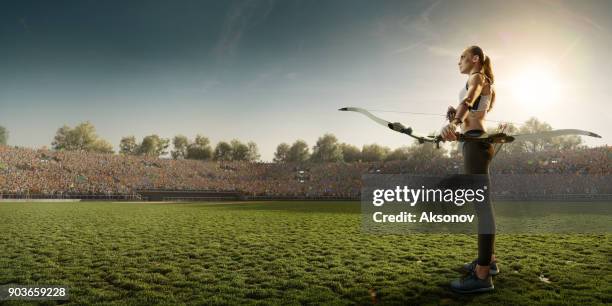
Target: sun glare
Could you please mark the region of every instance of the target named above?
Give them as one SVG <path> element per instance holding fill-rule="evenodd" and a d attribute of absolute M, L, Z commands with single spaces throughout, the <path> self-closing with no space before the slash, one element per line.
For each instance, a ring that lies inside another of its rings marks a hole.
<path fill-rule="evenodd" d="M 518 70 L 515 79 L 513 92 L 515 93 L 516 97 L 524 107 L 533 111 L 539 111 L 544 110 L 548 107 L 557 102 L 560 95 L 560 86 L 555 69 L 545 65 L 532 65 Z"/>

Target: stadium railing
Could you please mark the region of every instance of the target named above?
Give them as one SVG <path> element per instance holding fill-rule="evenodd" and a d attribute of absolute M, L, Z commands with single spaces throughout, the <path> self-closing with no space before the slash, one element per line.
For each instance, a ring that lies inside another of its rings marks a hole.
<path fill-rule="evenodd" d="M 22 200 L 26 199 L 30 199 L 34 200 L 39 199 L 53 199 L 57 200 L 66 199 L 75 200 L 73 199 L 84 200 L 119 200 L 130 201 L 143 200 L 139 194 L 34 194 L 26 193 L 28 194 L 5 193 L 0 193 L 0 199 L 18 199 Z"/>
<path fill-rule="evenodd" d="M 253 195 L 249 196 L 243 195 L 238 198 L 225 196 L 198 196 L 190 197 L 180 196 L 170 197 L 166 196 L 154 199 L 149 198 L 140 194 L 53 194 L 32 194 L 0 193 L 0 200 L 4 200 L 17 199 L 21 200 L 52 199 L 59 200 L 63 199 L 78 200 L 117 201 L 147 201 L 152 200 L 175 201 L 234 201 L 238 200 L 249 201 L 261 201 L 265 200 L 272 201 L 360 201 L 360 195 L 352 196 L 303 196 L 281 195 Z M 522 193 L 520 194 L 491 194 L 493 201 L 612 201 L 612 194 L 530 194 Z"/>

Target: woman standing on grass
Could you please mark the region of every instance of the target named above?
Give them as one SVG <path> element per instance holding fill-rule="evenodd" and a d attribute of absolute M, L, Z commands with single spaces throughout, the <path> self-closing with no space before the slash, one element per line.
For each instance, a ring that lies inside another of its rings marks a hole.
<path fill-rule="evenodd" d="M 471 46 L 464 50 L 458 63 L 460 72 L 469 76 L 465 87 L 461 89 L 458 108 L 449 107 L 447 113 L 450 123 L 442 129 L 441 135 L 444 141 L 457 141 L 455 130 L 460 127 L 463 134 L 467 137 L 480 137 L 485 134 L 484 122 L 487 114 L 492 108 L 495 98 L 495 91 L 493 85 L 494 79 L 490 58 L 484 55 L 483 50 L 477 46 Z M 468 276 L 451 282 L 451 288 L 455 291 L 462 293 L 469 293 L 490 291 L 494 289 L 491 276 L 499 272 L 494 254 L 495 222 L 490 199 L 487 200 L 484 206 L 478 205 L 476 211 L 478 218 L 478 258 L 470 263 L 465 263 L 464 268 L 470 272 Z M 465 174 L 484 174 L 488 181 L 489 166 L 494 154 L 492 143 L 482 142 L 463 142 L 464 170 Z"/>

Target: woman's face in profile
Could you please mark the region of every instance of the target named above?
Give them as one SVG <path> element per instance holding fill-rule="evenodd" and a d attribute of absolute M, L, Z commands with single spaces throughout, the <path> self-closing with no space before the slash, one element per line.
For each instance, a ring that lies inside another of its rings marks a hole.
<path fill-rule="evenodd" d="M 468 74 L 469 72 L 472 68 L 474 64 L 472 60 L 473 56 L 467 49 L 460 55 L 460 59 L 458 64 L 459 66 L 460 73 L 464 74 Z"/>

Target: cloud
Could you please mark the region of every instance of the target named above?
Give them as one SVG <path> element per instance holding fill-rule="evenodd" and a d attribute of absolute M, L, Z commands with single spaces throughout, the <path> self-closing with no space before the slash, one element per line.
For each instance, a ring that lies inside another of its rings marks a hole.
<path fill-rule="evenodd" d="M 260 73 L 252 80 L 248 82 L 244 85 L 244 88 L 251 89 L 261 87 L 261 84 L 266 82 L 269 81 L 273 74 L 277 73 L 275 72 L 270 71 L 268 72 L 264 72 Z"/>
<path fill-rule="evenodd" d="M 428 51 L 432 54 L 439 56 L 448 57 L 457 57 L 461 49 L 462 48 L 455 48 L 451 49 L 443 47 L 433 45 L 429 45 L 431 46 L 428 46 Z"/>
<path fill-rule="evenodd" d="M 439 40 L 440 36 L 439 32 L 435 28 L 432 21 L 431 15 L 435 8 L 439 5 L 441 1 L 435 1 L 418 15 L 419 16 L 414 17 L 410 16 L 406 17 L 400 22 L 400 26 L 404 29 L 410 32 L 416 36 L 426 39 Z"/>
<path fill-rule="evenodd" d="M 434 1 L 420 12 L 412 13 L 407 16 L 401 17 L 389 16 L 377 21 L 372 30 L 372 35 L 377 37 L 392 46 L 389 55 L 395 55 L 411 51 L 418 48 L 426 50 L 428 45 L 434 42 L 440 41 L 440 34 L 432 22 L 432 14 L 439 5 L 441 1 Z M 404 44 L 407 40 L 409 44 Z M 405 45 L 398 45 L 398 41 L 401 44 Z"/>
<path fill-rule="evenodd" d="M 582 42 L 583 39 L 581 37 L 577 37 L 569 44 L 557 59 L 555 63 L 558 66 L 562 65 L 561 64 L 569 54 L 571 54 L 577 45 Z"/>
<path fill-rule="evenodd" d="M 571 21 L 575 22 L 577 24 L 586 25 L 590 28 L 604 33 L 609 35 L 610 33 L 608 29 L 595 21 L 591 18 L 587 16 L 583 15 L 575 8 L 571 8 L 558 1 L 544 0 L 539 0 L 543 3 L 547 5 L 554 10 L 556 14 L 565 19 Z"/>
<path fill-rule="evenodd" d="M 437 8 L 441 1 L 434 1 L 427 7 L 417 15 L 412 14 L 403 18 L 396 23 L 403 32 L 402 36 L 408 34 L 412 42 L 408 45 L 397 48 L 389 53 L 391 55 L 395 55 L 408 52 L 418 47 L 428 49 L 434 49 L 434 51 L 440 51 L 440 48 L 432 47 L 429 45 L 433 42 L 440 41 L 440 34 L 433 24 L 431 16 L 435 9 Z M 387 25 L 379 22 L 377 30 L 377 35 L 384 35 L 387 30 Z M 440 54 L 445 52 L 437 52 L 435 54 Z"/>
<path fill-rule="evenodd" d="M 422 46 L 423 46 L 423 41 L 420 41 L 409 45 L 395 50 L 390 53 L 390 55 L 394 55 L 410 51 L 417 47 Z"/>
<path fill-rule="evenodd" d="M 214 48 L 214 52 L 219 56 L 231 55 L 234 54 L 244 34 L 248 29 L 265 21 L 274 8 L 274 0 L 259 1 L 253 0 L 245 0 L 231 7 L 225 18 L 222 30 L 218 40 Z"/>
<path fill-rule="evenodd" d="M 200 91 L 205 93 L 222 84 L 221 82 L 216 79 L 212 79 L 204 82 L 203 83 L 200 89 Z"/>
<path fill-rule="evenodd" d="M 298 73 L 294 72 L 290 72 L 285 75 L 285 78 L 290 80 L 294 80 L 298 78 Z"/>
<path fill-rule="evenodd" d="M 25 18 L 21 18 L 20 17 L 19 22 L 22 26 L 24 29 L 26 33 L 30 33 L 30 29 L 28 24 Z"/>

